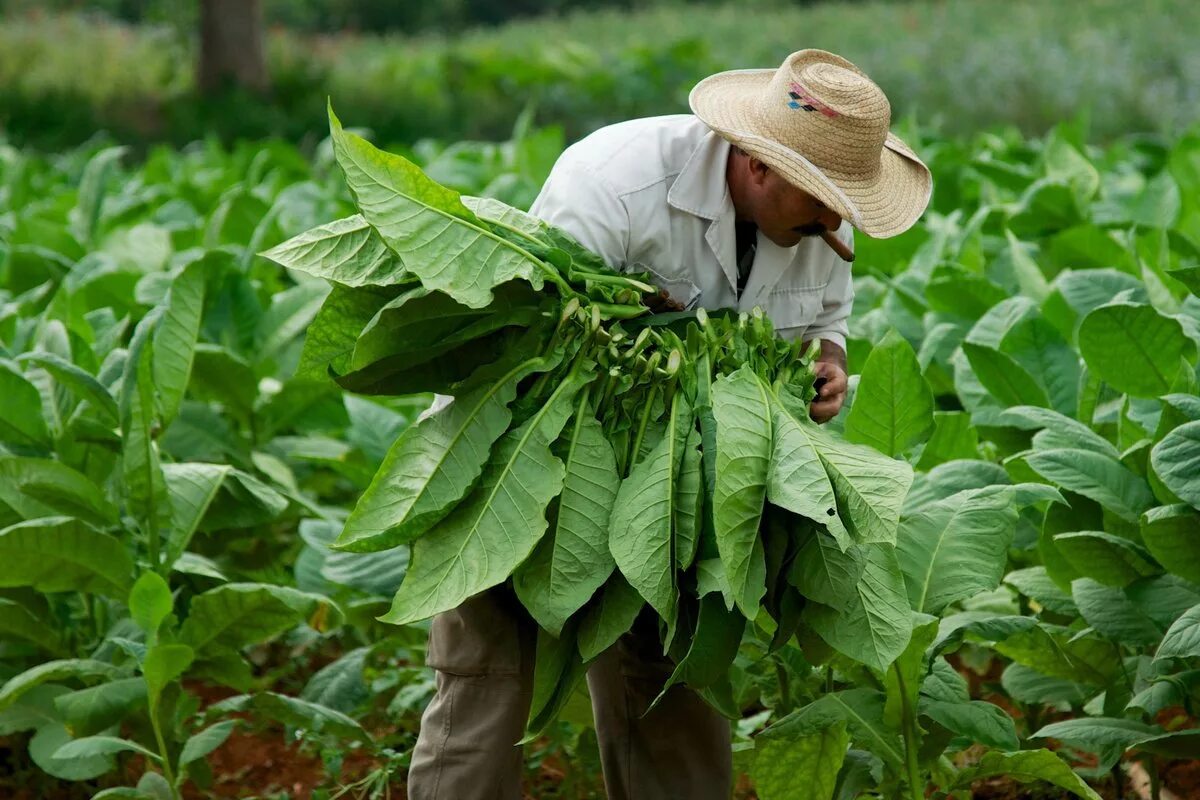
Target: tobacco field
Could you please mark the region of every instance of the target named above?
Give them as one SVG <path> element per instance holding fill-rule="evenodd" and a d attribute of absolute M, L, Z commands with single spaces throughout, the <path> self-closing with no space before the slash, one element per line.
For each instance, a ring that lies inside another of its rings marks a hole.
<path fill-rule="evenodd" d="M 733 720 L 737 797 L 774 799 L 1199 797 L 1200 584 L 1200 135 L 1123 137 L 1097 147 L 1069 124 L 1033 139 L 1008 129 L 951 138 L 904 131 L 936 176 L 933 205 L 916 228 L 890 241 L 856 237 L 855 304 L 848 343 L 852 396 L 839 417 L 820 428 L 807 419 L 812 355 L 773 336 L 768 319 L 720 313 L 648 315 L 646 276 L 615 274 L 570 238 L 524 214 L 562 147 L 563 133 L 521 119 L 507 142 L 424 142 L 380 150 L 332 117 L 306 151 L 278 139 L 226 148 L 212 140 L 140 153 L 98 142 L 50 155 L 0 143 L 0 755 L 0 796 L 20 798 L 398 797 L 434 674 L 423 663 L 429 616 L 507 580 L 541 628 L 526 757 L 528 797 L 604 797 L 582 671 L 648 605 L 684 682 Z M 436 391 L 457 400 L 423 417 Z"/>

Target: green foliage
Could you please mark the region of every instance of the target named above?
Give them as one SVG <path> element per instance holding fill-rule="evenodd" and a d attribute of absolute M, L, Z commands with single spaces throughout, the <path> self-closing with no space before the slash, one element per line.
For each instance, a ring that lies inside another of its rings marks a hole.
<path fill-rule="evenodd" d="M 271 27 L 265 47 L 273 88 L 268 98 L 237 92 L 205 99 L 194 94 L 195 2 L 151 0 L 170 4 L 137 28 L 84 15 L 10 15 L 0 30 L 0 120 L 12 136 L 43 148 L 77 144 L 106 129 L 123 141 L 168 141 L 181 146 L 208 129 L 228 140 L 278 135 L 302 142 L 323 125 L 325 97 L 337 96 L 342 111 L 368 123 L 384 143 L 437 138 L 414 159 L 421 162 L 446 149 L 431 176 L 460 190 L 499 161 L 516 161 L 516 175 L 491 184 L 489 195 L 530 188 L 525 175 L 544 173 L 545 150 L 451 144 L 465 138 L 494 140 L 507 136 L 521 108 L 535 107 L 540 123 L 564 127 L 570 140 L 619 119 L 686 111 L 686 93 L 697 80 L 721 69 L 774 67 L 801 45 L 844 54 L 874 77 L 889 94 L 894 119 L 912 118 L 956 136 L 1003 124 L 1040 135 L 1064 119 L 1083 119 L 1098 142 L 1131 132 L 1176 132 L 1197 121 L 1193 105 L 1182 99 L 1197 81 L 1187 31 L 1198 28 L 1195 4 L 1173 0 L 1153 0 L 1136 7 L 1095 0 L 1072 4 L 965 0 L 944 6 L 895 2 L 795 3 L 771 2 L 712 4 L 637 2 L 635 10 L 582 7 L 577 0 L 521 0 L 522 12 L 546 7 L 573 13 L 512 22 L 498 29 L 467 27 L 472 17 L 489 23 L 505 16 L 505 4 L 479 0 L 401 4 L 365 0 L 357 13 L 340 0 L 326 15 L 310 16 L 311 5 L 285 0 L 267 1 L 268 18 L 302 30 Z M 1033 230 L 1052 214 L 1062 222 L 1083 222 L 1079 201 L 1088 202 L 1098 189 L 1097 172 L 1067 146 L 1050 150 L 1048 182 L 1025 198 L 1017 235 Z M 1161 181 L 1147 188 L 1132 187 L 1126 202 L 1131 218 L 1143 226 L 1190 215 L 1195 201 Z M 979 166 L 1000 181 L 1021 179 L 1019 166 L 991 163 Z M 301 31 L 322 24 L 334 25 L 335 36 L 314 36 Z M 1021 274 L 1036 289 L 1039 279 L 1028 268 Z M 543 137 L 561 145 L 560 133 L 548 130 Z M 383 21 L 401 31 L 380 36 Z M 458 158 L 464 148 L 475 150 L 470 159 Z M 1069 240 L 1092 239 L 1078 231 Z"/>

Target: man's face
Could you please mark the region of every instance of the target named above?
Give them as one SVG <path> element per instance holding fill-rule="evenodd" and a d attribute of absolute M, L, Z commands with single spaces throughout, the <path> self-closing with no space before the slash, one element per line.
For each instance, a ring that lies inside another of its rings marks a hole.
<path fill-rule="evenodd" d="M 751 184 L 755 197 L 753 205 L 753 221 L 768 239 L 782 247 L 791 247 L 797 244 L 805 237 L 818 235 L 827 230 L 836 231 L 842 222 L 839 216 L 810 194 L 793 186 L 771 169 L 758 162 L 751 166 Z"/>

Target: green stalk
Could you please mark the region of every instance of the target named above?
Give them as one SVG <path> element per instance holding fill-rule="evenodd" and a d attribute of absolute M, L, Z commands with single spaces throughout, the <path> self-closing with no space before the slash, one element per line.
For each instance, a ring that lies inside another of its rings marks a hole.
<path fill-rule="evenodd" d="M 149 557 L 152 570 L 161 574 L 162 568 L 160 553 L 160 540 L 161 536 L 156 519 L 157 513 L 152 501 L 148 518 L 149 533 L 148 531 L 148 543 Z"/>
<path fill-rule="evenodd" d="M 585 280 L 593 283 L 634 289 L 643 294 L 653 294 L 657 292 L 656 288 L 645 283 L 634 279 L 618 275 L 609 275 L 573 270 L 572 277 L 578 280 Z"/>
<path fill-rule="evenodd" d="M 637 432 L 632 442 L 626 465 L 629 470 L 633 467 L 640 449 L 648 423 L 649 418 L 659 389 L 658 385 L 652 384 L 644 405 Z M 629 476 L 626 471 L 625 477 Z"/>
<path fill-rule="evenodd" d="M 785 715 L 791 712 L 793 707 L 790 688 L 790 681 L 787 669 L 783 665 L 780 660 L 776 659 L 774 664 L 779 685 L 780 695 L 780 702 L 779 715 Z"/>
<path fill-rule="evenodd" d="M 600 310 L 603 315 L 611 319 L 632 319 L 649 313 L 649 308 L 641 305 L 624 305 L 609 303 L 594 303 Z"/>
<path fill-rule="evenodd" d="M 162 760 L 162 768 L 166 779 L 171 789 L 172 795 L 176 800 L 181 798 L 171 766 L 169 754 L 160 725 L 158 703 L 153 703 L 150 709 L 150 719 L 160 756 Z"/>
<path fill-rule="evenodd" d="M 914 711 L 909 701 L 904 676 L 900 669 L 893 665 L 898 684 L 898 688 L 901 699 L 902 733 L 905 751 L 905 765 L 906 775 L 910 791 L 911 800 L 924 800 L 924 784 L 921 780 L 917 757 L 919 744 Z"/>

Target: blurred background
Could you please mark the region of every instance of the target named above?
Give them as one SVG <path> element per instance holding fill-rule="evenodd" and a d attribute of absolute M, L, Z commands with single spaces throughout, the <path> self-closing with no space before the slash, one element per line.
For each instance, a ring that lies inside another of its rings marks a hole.
<path fill-rule="evenodd" d="M 371 128 L 383 142 L 507 138 L 524 110 L 536 125 L 559 125 L 568 140 L 620 118 L 686 111 L 686 92 L 697 79 L 720 69 L 777 66 L 789 52 L 806 46 L 830 49 L 858 63 L 883 86 L 893 103 L 895 119 L 916 119 L 922 130 L 950 135 L 1006 124 L 1035 135 L 1066 119 L 1080 122 L 1090 141 L 1102 142 L 1129 132 L 1174 133 L 1200 116 L 1200 59 L 1193 36 L 1200 27 L 1200 4 L 1162 0 L 1129 3 L 1116 0 L 891 2 L 748 0 L 725 4 L 653 0 L 431 0 L 420 3 L 356 0 L 0 0 L 0 126 L 12 143 L 51 150 L 85 142 L 101 130 L 122 143 L 188 142 L 210 134 L 226 140 L 272 136 L 313 143 L 325 135 L 325 97 L 332 96 L 343 118 Z"/>

